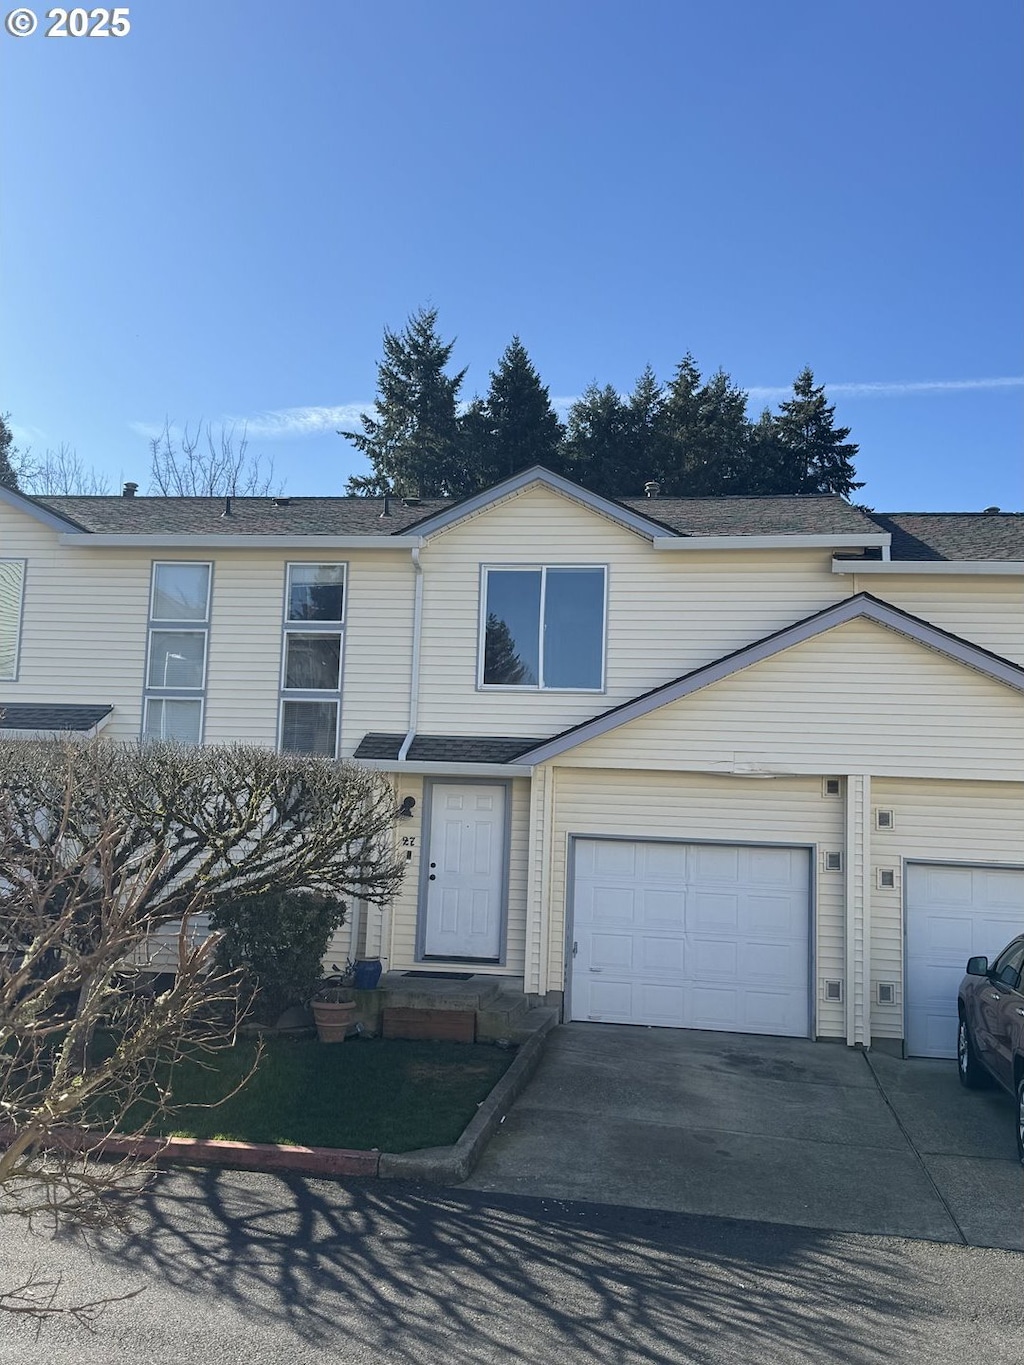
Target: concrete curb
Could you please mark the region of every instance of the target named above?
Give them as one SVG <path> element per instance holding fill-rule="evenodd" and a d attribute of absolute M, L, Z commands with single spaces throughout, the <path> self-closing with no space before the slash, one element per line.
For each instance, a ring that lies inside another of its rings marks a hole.
<path fill-rule="evenodd" d="M 421 1149 L 401 1154 L 382 1153 L 377 1173 L 380 1177 L 455 1184 L 467 1179 L 487 1143 L 503 1120 L 509 1108 L 532 1077 L 539 1063 L 547 1035 L 559 1021 L 555 1009 L 536 1010 L 529 1037 L 520 1045 L 517 1055 L 456 1143 L 450 1146 Z"/>
<path fill-rule="evenodd" d="M 536 1070 L 547 1034 L 557 1024 L 557 1012 L 552 1009 L 536 1010 L 528 1038 L 520 1044 L 517 1055 L 455 1144 L 398 1154 L 345 1149 L 250 1143 L 216 1139 L 168 1138 L 123 1138 L 110 1135 L 95 1135 L 76 1129 L 51 1130 L 41 1145 L 55 1150 L 91 1153 L 100 1157 L 126 1157 L 166 1164 L 207 1165 L 267 1172 L 292 1172 L 320 1176 L 375 1176 L 453 1184 L 466 1179 L 506 1112 Z M 14 1135 L 10 1128 L 0 1128 L 0 1146 L 8 1143 Z"/>

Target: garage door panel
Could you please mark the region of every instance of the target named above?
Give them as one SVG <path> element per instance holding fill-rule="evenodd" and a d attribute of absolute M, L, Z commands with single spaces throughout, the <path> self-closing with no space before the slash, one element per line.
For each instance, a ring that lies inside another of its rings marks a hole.
<path fill-rule="evenodd" d="M 740 846 L 654 843 L 616 841 L 576 840 L 574 921 L 577 955 L 573 961 L 571 990 L 572 1018 L 806 1036 L 809 1030 L 809 858 L 808 851 Z M 610 942 L 601 941 L 611 926 L 597 920 L 600 904 L 620 904 L 631 886 L 635 910 Z M 611 866 L 615 867 L 614 888 L 609 885 Z M 619 901 L 601 900 L 614 891 Z M 622 872 L 634 868 L 632 883 Z"/>
<path fill-rule="evenodd" d="M 638 923 L 638 893 L 631 887 L 611 887 L 600 885 L 589 889 L 594 924 L 611 925 L 631 925 Z"/>
<path fill-rule="evenodd" d="M 1012 937 L 1024 929 L 1024 871 L 1017 869 L 918 864 L 908 864 L 905 882 L 906 976 L 905 1043 L 909 1055 L 942 1058 L 956 1056 L 957 992 L 969 956 L 981 954 L 993 959 Z"/>

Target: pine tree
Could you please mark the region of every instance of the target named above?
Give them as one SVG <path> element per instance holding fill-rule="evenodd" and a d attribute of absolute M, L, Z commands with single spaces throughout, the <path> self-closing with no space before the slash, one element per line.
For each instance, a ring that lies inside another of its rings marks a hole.
<path fill-rule="evenodd" d="M 8 422 L 10 413 L 0 414 L 0 485 L 16 490 L 19 488 L 17 472 L 13 463 L 13 458 L 17 453 L 17 449 L 14 445 L 13 433 Z"/>
<path fill-rule="evenodd" d="M 428 497 L 461 496 L 466 482 L 457 409 L 458 395 L 466 370 L 450 375 L 445 373 L 455 342 L 442 342 L 436 331 L 437 309 L 417 310 L 402 332 L 384 331 L 384 358 L 378 364 L 378 394 L 374 404 L 375 417 L 364 413 L 362 433 L 340 432 L 371 461 L 373 475 L 350 477 L 346 491 L 379 497 L 389 490 L 401 494 Z"/>
<path fill-rule="evenodd" d="M 720 370 L 704 382 L 691 354 L 686 353 L 666 391 L 663 418 L 666 447 L 662 492 L 676 496 L 710 496 L 745 491 L 747 472 L 747 441 L 750 425 L 746 417 L 746 393 L 734 385 L 726 373 Z"/>
<path fill-rule="evenodd" d="M 569 410 L 564 446 L 565 470 L 568 476 L 592 491 L 603 496 L 615 498 L 629 495 L 626 490 L 635 489 L 635 473 L 629 466 L 629 421 L 627 408 L 614 388 L 609 385 L 600 388 L 592 382 Z"/>
<path fill-rule="evenodd" d="M 815 386 L 812 369 L 805 367 L 794 381 L 792 398 L 782 403 L 776 423 L 777 436 L 783 452 L 801 486 L 788 491 L 808 493 L 834 493 L 846 497 L 864 484 L 855 480 L 854 457 L 858 454 L 859 445 L 847 441 L 851 428 L 834 426 L 834 406 L 826 403 L 824 386 Z"/>
<path fill-rule="evenodd" d="M 556 472 L 560 469 L 563 428 L 551 405 L 549 391 L 543 384 L 518 336 L 514 336 L 491 375 L 489 391 L 485 399 L 474 401 L 463 418 L 464 447 L 468 472 L 478 479 L 477 488 L 487 487 L 533 465 L 541 465 Z"/>

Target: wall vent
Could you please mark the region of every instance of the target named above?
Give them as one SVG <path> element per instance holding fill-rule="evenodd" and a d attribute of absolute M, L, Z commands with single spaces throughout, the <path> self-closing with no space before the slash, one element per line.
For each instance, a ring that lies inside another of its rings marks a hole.
<path fill-rule="evenodd" d="M 823 795 L 826 797 L 839 797 L 841 794 L 841 779 L 838 777 L 825 777 L 823 780 Z"/>
<path fill-rule="evenodd" d="M 843 869 L 843 856 L 841 851 L 824 851 L 822 863 L 824 872 L 841 872 Z"/>
<path fill-rule="evenodd" d="M 876 871 L 878 889 L 883 890 L 892 890 L 896 889 L 896 872 L 894 868 L 878 867 Z"/>
<path fill-rule="evenodd" d="M 822 998 L 825 1002 L 832 1003 L 842 1003 L 843 997 L 843 983 L 841 979 L 824 979 L 822 982 Z"/>
<path fill-rule="evenodd" d="M 875 828 L 878 830 L 893 830 L 895 827 L 895 822 L 894 811 L 891 809 L 879 808 L 875 810 Z"/>
<path fill-rule="evenodd" d="M 877 1003 L 882 1006 L 894 1006 L 896 1003 L 896 984 L 893 982 L 878 982 L 876 987 Z"/>

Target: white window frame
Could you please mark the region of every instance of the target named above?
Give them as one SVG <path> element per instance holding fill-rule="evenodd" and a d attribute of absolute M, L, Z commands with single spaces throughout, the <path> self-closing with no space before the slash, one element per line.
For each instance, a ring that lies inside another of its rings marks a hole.
<path fill-rule="evenodd" d="M 204 629 L 187 630 L 179 626 L 166 626 L 162 623 L 149 627 L 145 678 L 147 695 L 165 695 L 173 697 L 180 695 L 193 696 L 205 692 L 208 666 L 208 631 Z M 167 683 L 149 683 L 153 646 L 153 636 L 158 633 L 162 635 L 182 635 L 189 634 L 201 636 L 203 643 L 202 682 L 193 686 L 177 686 Z"/>
<path fill-rule="evenodd" d="M 344 627 L 348 604 L 348 563 L 344 561 L 314 560 L 305 561 L 286 561 L 286 573 L 283 609 L 283 621 L 285 629 L 319 629 L 319 633 L 331 633 L 322 628 L 328 626 Z M 289 616 L 289 608 L 293 568 L 323 567 L 340 568 L 342 572 L 342 615 L 340 619 L 316 621 L 298 621 Z"/>
<path fill-rule="evenodd" d="M 10 675 L 0 674 L 0 680 L 7 682 L 14 682 L 18 680 L 20 664 L 20 650 L 27 576 L 27 558 L 4 557 L 0 560 L 0 564 L 11 564 L 20 565 L 21 571 L 20 591 L 18 595 L 17 606 L 14 621 L 14 634 L 13 667 Z"/>
<path fill-rule="evenodd" d="M 282 606 L 282 636 L 280 665 L 277 740 L 277 751 L 301 755 L 303 751 L 283 749 L 284 722 L 284 707 L 287 702 L 333 704 L 335 708 L 335 746 L 333 755 L 310 754 L 309 756 L 337 759 L 341 742 L 341 705 L 346 647 L 346 622 L 349 603 L 349 566 L 347 561 L 320 559 L 303 560 L 285 562 L 284 596 Z M 337 685 L 334 689 L 289 688 L 285 686 L 288 645 L 290 635 L 310 635 L 337 638 L 339 642 L 339 667 Z M 342 570 L 342 616 L 340 620 L 301 621 L 290 618 L 289 610 L 293 568 L 328 567 Z"/>
<path fill-rule="evenodd" d="M 478 637 L 477 690 L 490 692 L 523 693 L 536 693 L 540 692 L 602 694 L 606 689 L 609 568 L 607 564 L 583 563 L 535 563 L 481 565 Z M 582 570 L 603 573 L 603 592 L 601 626 L 601 674 L 599 687 L 551 687 L 544 684 L 544 632 L 547 574 L 548 570 Z M 539 605 L 538 684 L 485 683 L 484 678 L 486 629 L 489 573 L 494 572 L 540 572 L 541 584 Z"/>
<path fill-rule="evenodd" d="M 159 568 L 169 566 L 205 567 L 207 571 L 207 588 L 205 612 L 202 618 L 183 618 L 193 620 L 195 624 L 208 626 L 210 621 L 213 573 L 213 561 L 173 560 L 156 560 L 152 562 L 149 619 L 152 627 L 156 623 L 162 623 L 166 621 L 177 623 L 184 619 L 175 617 L 158 617 L 155 612 L 155 601 L 157 574 Z"/>
<path fill-rule="evenodd" d="M 151 741 L 158 738 L 163 741 L 163 737 L 157 737 L 147 733 L 147 725 L 151 703 L 180 702 L 190 702 L 199 705 L 199 720 L 197 745 L 202 743 L 205 715 L 205 696 L 190 694 L 172 695 L 165 693 L 158 695 L 147 694 L 144 700 L 142 734 L 143 739 Z"/>

